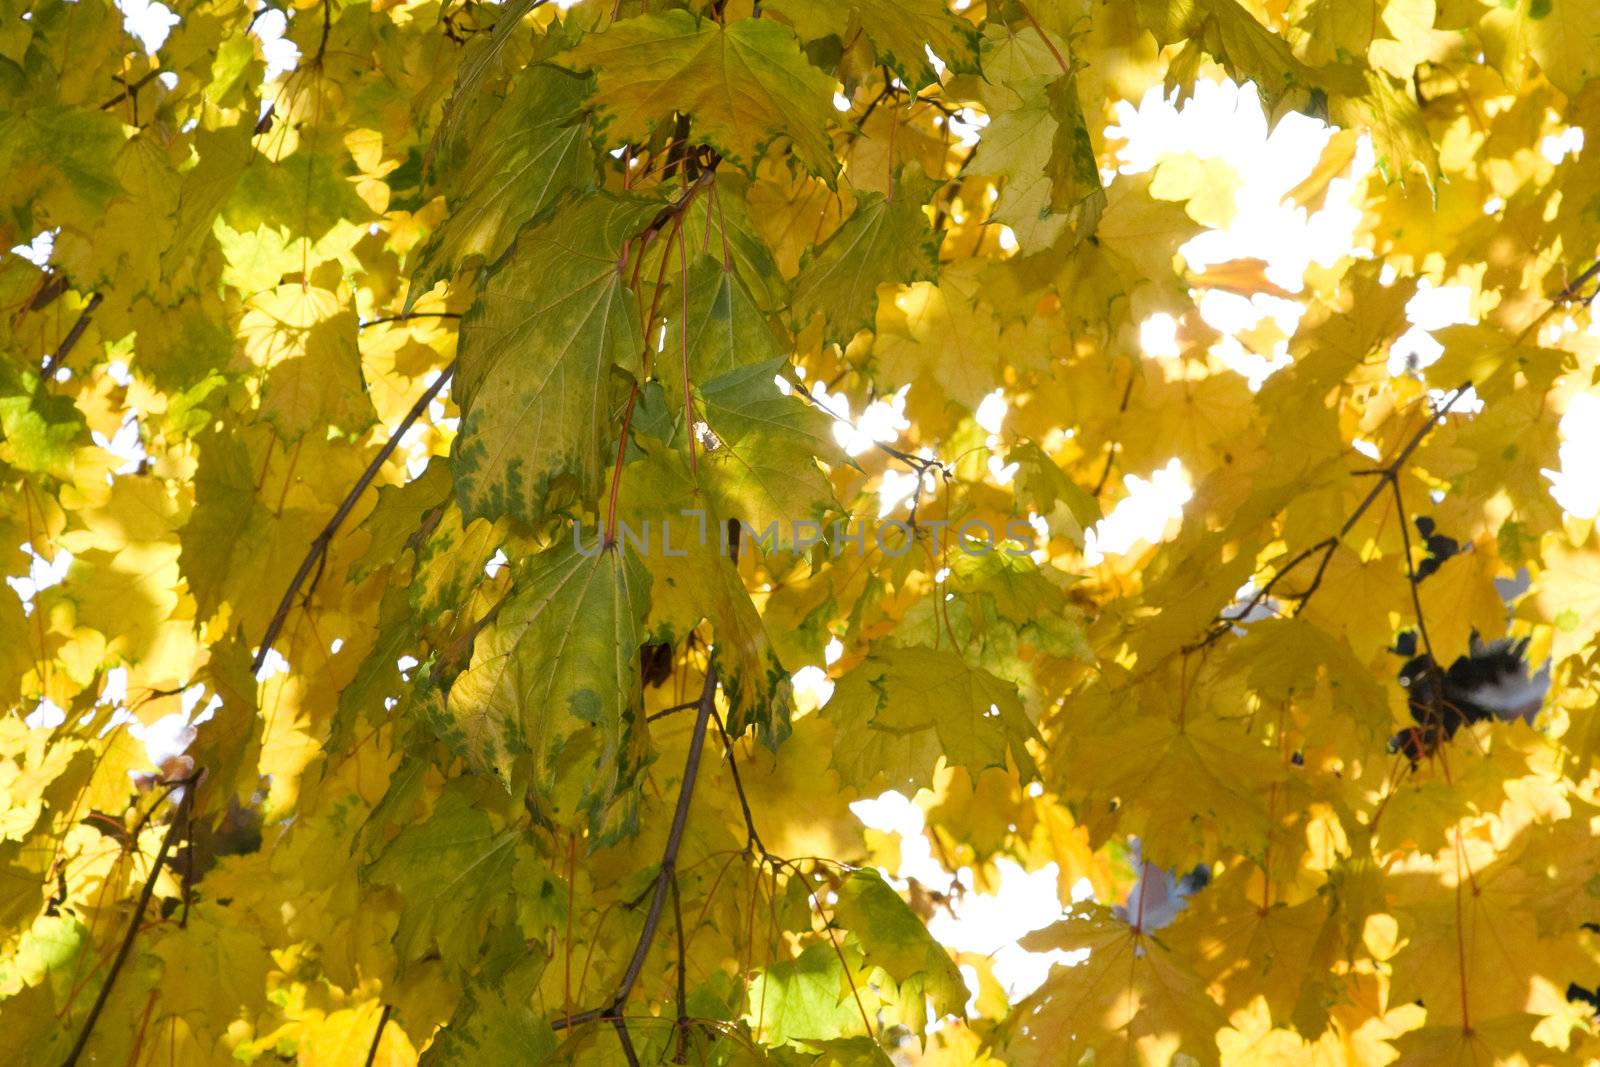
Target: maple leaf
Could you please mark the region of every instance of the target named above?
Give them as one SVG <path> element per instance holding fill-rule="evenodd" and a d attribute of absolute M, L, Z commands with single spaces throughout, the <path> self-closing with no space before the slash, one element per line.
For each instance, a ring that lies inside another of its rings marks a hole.
<path fill-rule="evenodd" d="M 625 792 L 640 761 L 637 709 L 642 624 L 649 605 L 650 575 L 639 559 L 624 547 L 580 554 L 570 542 L 563 542 L 528 561 L 493 622 L 474 642 L 471 663 L 450 688 L 446 721 L 438 725 L 446 740 L 477 768 L 496 773 L 506 784 L 516 780 L 513 765 L 519 756 L 531 757 L 531 780 L 546 798 L 552 818 L 571 818 L 579 807 L 599 826 L 607 808 Z"/>
<path fill-rule="evenodd" d="M 782 354 L 782 341 L 732 261 L 715 255 L 701 255 L 688 270 L 687 330 L 681 317 L 666 328 L 665 346 L 658 358 L 664 386 L 675 401 L 682 404 L 682 376 L 676 372 L 682 368 L 691 382 L 708 382 L 748 366 L 768 363 Z"/>
<path fill-rule="evenodd" d="M 761 538 L 779 545 L 792 544 L 801 521 L 818 518 L 834 505 L 833 493 L 816 460 L 840 460 L 831 433 L 831 419 L 804 402 L 778 389 L 773 382 L 784 361 L 780 358 L 734 370 L 699 387 L 700 411 L 715 436 L 703 459 L 705 485 L 718 513 L 753 527 Z"/>
<path fill-rule="evenodd" d="M 581 496 L 597 492 L 602 470 L 602 440 L 610 420 L 609 375 L 611 366 L 644 350 L 634 296 L 623 281 L 622 244 L 647 223 L 659 206 L 646 200 L 594 195 L 559 217 L 522 235 L 513 254 L 488 277 L 483 297 L 461 327 L 462 341 L 457 389 L 464 412 L 452 459 L 458 495 L 466 518 L 512 515 L 530 521 L 542 516 L 550 483 L 564 476 L 573 479 Z M 553 277 L 543 266 L 545 255 L 557 258 L 562 268 Z"/>
<path fill-rule="evenodd" d="M 913 790 L 930 784 L 940 757 L 975 771 L 987 766 L 1006 766 L 1008 758 L 1017 767 L 1031 771 L 1034 765 L 1023 743 L 1036 733 L 1013 687 L 983 669 L 968 666 L 958 654 L 921 647 L 887 649 L 874 655 L 842 679 L 825 711 L 841 732 L 834 763 L 847 783 L 862 789 L 883 775 L 891 786 Z"/>
<path fill-rule="evenodd" d="M 903 171 L 896 176 L 893 197 L 868 192 L 858 196 L 855 209 L 842 225 L 804 261 L 794 287 L 792 307 L 796 325 L 803 326 L 821 314 L 825 339 L 848 340 L 857 330 L 871 325 L 877 306 L 877 286 L 891 282 L 903 284 L 930 278 L 936 273 L 937 253 L 923 205 L 927 198 L 927 180 Z"/>
<path fill-rule="evenodd" d="M 848 42 L 855 27 L 866 33 L 880 59 L 914 90 L 938 81 L 938 75 L 926 55 L 931 52 L 944 64 L 960 69 L 970 69 L 973 59 L 973 31 L 970 25 L 951 13 L 941 0 L 914 0 L 910 3 L 881 0 L 852 0 L 846 3 L 830 3 L 819 0 L 776 0 L 769 9 L 792 25 L 802 40 L 810 41 L 829 36 Z"/>
<path fill-rule="evenodd" d="M 1085 741 L 1082 759 L 1090 772 L 1069 785 L 1076 791 L 1085 791 L 1102 803 L 1115 800 L 1125 811 L 1117 821 L 1125 831 L 1139 835 L 1148 855 L 1176 867 L 1204 859 L 1215 841 L 1244 847 L 1267 836 L 1267 817 L 1257 798 L 1271 784 L 1285 776 L 1281 764 L 1236 725 L 1218 720 L 1178 723 L 1146 715 L 1111 735 Z"/>
<path fill-rule="evenodd" d="M 554 67 L 536 67 L 517 82 L 456 166 L 460 191 L 452 196 L 452 211 L 417 252 L 409 301 L 449 277 L 473 256 L 492 264 L 502 255 L 523 225 L 543 219 L 568 193 L 585 188 L 593 165 L 588 132 L 577 109 L 590 93 L 586 82 Z"/>
<path fill-rule="evenodd" d="M 832 174 L 834 165 L 828 133 L 831 87 L 825 75 L 808 63 L 791 31 L 771 20 L 745 19 L 726 25 L 677 10 L 623 20 L 583 40 L 566 58 L 579 69 L 597 72 L 598 100 L 605 131 L 614 143 L 642 139 L 674 112 L 691 116 L 695 137 L 714 146 L 725 158 L 752 171 L 766 147 L 779 136 L 787 138 L 797 159 L 817 174 Z"/>
<path fill-rule="evenodd" d="M 1222 1013 L 1205 992 L 1202 982 L 1154 938 L 1102 913 L 1070 918 L 1024 938 L 1029 950 L 1087 951 L 1087 959 L 1070 966 L 1055 965 L 1041 988 L 1018 1004 L 1003 1048 L 1008 1062 L 1025 1065 L 1075 1061 L 1092 1050 L 1097 1060 L 1146 1064 L 1165 1063 L 1181 1051 L 1203 1062 L 1217 1061 L 1213 1034 L 1222 1026 Z"/>
<path fill-rule="evenodd" d="M 764 742 L 774 748 L 788 736 L 793 705 L 791 678 L 773 646 L 763 620 L 734 565 L 725 555 L 726 522 L 701 492 L 682 457 L 642 437 L 642 458 L 624 468 L 618 514 L 625 543 L 633 531 L 650 550 L 651 597 L 649 624 L 651 638 L 674 647 L 688 638 L 703 620 L 710 621 L 714 638 L 711 650 L 727 701 L 726 728 L 736 737 L 753 724 Z"/>
<path fill-rule="evenodd" d="M 961 1013 L 968 994 L 958 968 L 942 946 L 932 939 L 924 925 L 875 870 L 854 871 L 840 889 L 834 918 L 843 926 L 854 931 L 863 948 L 866 964 L 883 968 L 901 987 L 901 998 L 907 1002 L 915 1030 L 921 1030 L 926 1023 L 917 1024 L 924 1002 L 931 1003 L 935 1017 Z"/>
<path fill-rule="evenodd" d="M 1547 569 L 1540 575 L 1536 588 L 1536 603 L 1555 628 L 1554 655 L 1565 656 L 1588 647 L 1600 629 L 1600 557 L 1593 552 L 1556 544 L 1547 549 Z"/>
<path fill-rule="evenodd" d="M 1106 202 L 1075 78 L 1068 76 L 1007 82 L 1008 90 L 1021 102 L 1010 107 L 1000 103 L 989 129 L 967 166 L 972 173 L 1005 178 L 1005 186 L 992 218 L 1011 227 L 1021 247 L 1031 253 L 1049 247 L 1070 229 L 1079 240 L 1092 233 Z"/>
<path fill-rule="evenodd" d="M 370 866 L 366 875 L 377 884 L 394 886 L 403 900 L 399 924 L 394 935 L 396 949 L 403 963 L 418 961 L 433 947 L 452 965 L 466 967 L 475 958 L 483 925 L 509 898 L 517 832 L 495 829 L 487 813 L 474 808 L 467 789 L 455 789 L 443 795 L 428 820 L 405 828 Z"/>

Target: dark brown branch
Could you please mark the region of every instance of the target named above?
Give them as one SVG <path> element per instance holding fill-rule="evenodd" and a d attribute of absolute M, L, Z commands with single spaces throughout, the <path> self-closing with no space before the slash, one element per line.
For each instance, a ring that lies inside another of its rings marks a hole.
<path fill-rule="evenodd" d="M 739 772 L 733 744 L 720 715 L 713 710 L 712 714 L 726 753 L 733 782 L 747 831 L 747 849 L 753 850 L 759 858 L 767 858 L 769 853 L 762 843 L 754 823 L 753 814 Z"/>
<path fill-rule="evenodd" d="M 705 743 L 708 724 L 714 712 L 717 677 L 716 665 L 709 665 L 701 694 L 672 820 L 656 877 L 651 888 L 649 906 L 640 935 L 614 996 L 609 1004 L 556 1019 L 551 1022 L 552 1029 L 563 1030 L 600 1019 L 611 1019 L 617 1028 L 625 1053 L 632 1053 L 625 1026 L 621 1019 L 622 1011 L 640 975 L 659 926 L 667 894 L 675 878 L 677 859 L 685 830 Z"/>
<path fill-rule="evenodd" d="M 124 100 L 134 96 L 142 88 L 160 75 L 162 71 L 159 67 L 149 71 L 131 83 L 124 82 L 124 90 L 99 105 L 99 110 L 108 110 Z M 266 10 L 265 5 L 261 10 Z"/>
<path fill-rule="evenodd" d="M 251 666 L 252 673 L 259 671 L 286 621 L 296 595 L 314 567 L 318 567 L 324 558 L 333 538 L 364 492 L 369 487 L 404 435 L 453 376 L 456 365 L 452 362 L 422 394 L 366 468 L 321 532 L 316 537 L 282 597 L 262 639 Z"/>
<path fill-rule="evenodd" d="M 701 702 L 697 699 L 668 707 L 649 714 L 646 718 L 646 722 L 653 722 L 684 710 L 698 707 Z"/>
<path fill-rule="evenodd" d="M 37 312 L 46 307 L 66 291 L 68 287 L 68 280 L 64 274 L 56 273 L 32 296 L 27 306 L 29 311 Z"/>
<path fill-rule="evenodd" d="M 620 1044 L 629 1067 L 641 1067 L 641 1063 L 633 1046 L 629 1032 L 627 1028 L 626 1020 L 619 1015 L 610 1019 L 617 1033 Z"/>
<path fill-rule="evenodd" d="M 389 323 L 401 322 L 419 318 L 434 318 L 458 320 L 463 317 L 461 313 L 449 312 L 431 312 L 419 311 L 376 318 L 360 323 L 360 329 L 365 329 L 372 326 Z"/>
<path fill-rule="evenodd" d="M 125 935 L 76 1041 L 61 1067 L 75 1067 L 88 1043 L 98 1019 L 109 999 L 117 978 L 125 964 L 142 925 L 143 918 L 166 858 L 181 826 L 185 824 L 188 810 L 192 804 L 193 786 L 203 772 L 197 769 L 194 773 L 174 785 L 188 787 L 179 802 L 179 808 L 168 828 L 143 886 Z"/>
<path fill-rule="evenodd" d="M 103 301 L 101 293 L 94 293 L 89 299 L 79 317 L 44 365 L 41 372 L 42 379 L 47 380 L 51 378 L 79 341 L 86 330 L 95 311 Z"/>
<path fill-rule="evenodd" d="M 1090 495 L 1098 498 L 1108 483 L 1120 442 L 1113 440 L 1109 444 L 1105 464 L 1099 477 Z M 1130 374 L 1120 401 L 1118 409 L 1119 416 L 1126 412 L 1130 402 L 1132 390 L 1140 372 L 1140 365 L 1136 362 L 1130 370 Z"/>
<path fill-rule="evenodd" d="M 688 1015 L 686 1005 L 686 973 L 687 961 L 682 909 L 677 875 L 675 870 L 670 881 L 675 924 L 677 961 L 676 972 L 677 1012 L 676 1027 L 677 1049 L 674 1063 L 685 1064 L 687 1060 Z"/>
<path fill-rule="evenodd" d="M 331 30 L 331 0 L 322 0 L 321 9 L 323 15 L 319 42 L 317 50 L 310 65 L 314 68 L 320 68 L 325 56 Z"/>
<path fill-rule="evenodd" d="M 392 1005 L 385 1003 L 378 1021 L 365 1062 L 365 1067 L 373 1067 L 380 1045 L 382 1036 L 392 1011 Z"/>
<path fill-rule="evenodd" d="M 669 883 L 675 874 L 677 859 L 686 825 L 703 752 L 708 723 L 713 713 L 717 686 L 717 670 L 715 665 L 709 665 L 694 725 L 674 813 L 643 930 L 619 986 L 612 1010 L 620 1013 L 639 977 L 658 926 Z"/>
<path fill-rule="evenodd" d="M 1424 422 L 1389 463 L 1375 472 L 1378 476 L 1372 488 L 1343 522 L 1337 534 L 1322 540 L 1298 553 L 1255 593 L 1238 612 L 1221 615 L 1199 641 L 1186 647 L 1185 651 L 1196 651 L 1213 643 L 1265 602 L 1279 582 L 1317 552 L 1323 553 L 1317 570 L 1309 586 L 1303 592 L 1289 595 L 1297 602 L 1296 611 L 1301 610 L 1317 590 L 1338 546 L 1391 482 L 1397 481 L 1400 470 L 1432 428 L 1465 394 L 1472 384 L 1467 381 L 1457 388 Z"/>
<path fill-rule="evenodd" d="M 1554 303 L 1559 304 L 1570 303 L 1578 299 L 1579 292 L 1586 284 L 1600 275 L 1600 258 L 1574 279 L 1556 296 Z M 1600 293 L 1600 287 L 1596 291 L 1582 298 L 1581 302 L 1586 303 L 1593 301 L 1596 295 Z"/>

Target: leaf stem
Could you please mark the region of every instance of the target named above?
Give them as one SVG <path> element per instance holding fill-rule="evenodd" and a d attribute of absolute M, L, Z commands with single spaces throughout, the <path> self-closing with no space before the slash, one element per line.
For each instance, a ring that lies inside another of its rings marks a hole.
<path fill-rule="evenodd" d="M 619 438 L 612 482 L 609 493 L 606 529 L 603 545 L 603 549 L 611 549 L 616 543 L 616 513 L 627 442 L 633 413 L 640 390 L 636 381 L 630 390 L 623 418 Z"/>
<path fill-rule="evenodd" d="M 1023 0 L 1017 0 L 1017 5 L 1033 28 L 1040 36 L 1062 69 L 1063 73 L 1070 76 L 1073 72 L 1071 66 L 1054 43 Z"/>

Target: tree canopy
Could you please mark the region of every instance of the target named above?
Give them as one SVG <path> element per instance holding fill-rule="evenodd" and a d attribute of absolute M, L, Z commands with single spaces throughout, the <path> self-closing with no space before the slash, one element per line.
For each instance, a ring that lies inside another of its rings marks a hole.
<path fill-rule="evenodd" d="M 641 1064 L 1580 1063 L 1600 1055 L 1599 493 L 1600 335 L 1600 5 L 1585 0 L 297 0 L 293 3 L 0 0 L 0 555 L 0 1010 L 6 1059 L 27 1064 Z M 1056 962 L 1036 988 L 1002 982 L 993 959 L 936 936 L 1013 869 L 1054 872 L 1059 906 L 1020 946 Z M 1239 117 L 1261 103 L 1260 154 L 1228 157 L 1194 116 L 1221 91 Z M 849 805 L 896 789 L 922 812 L 922 841 L 863 826 Z M 1236 249 L 1273 232 L 1304 235 L 1297 260 Z M 946 883 L 899 875 L 912 846 L 929 848 Z M 1442 292 L 1461 306 L 1442 326 L 1416 310 Z"/>

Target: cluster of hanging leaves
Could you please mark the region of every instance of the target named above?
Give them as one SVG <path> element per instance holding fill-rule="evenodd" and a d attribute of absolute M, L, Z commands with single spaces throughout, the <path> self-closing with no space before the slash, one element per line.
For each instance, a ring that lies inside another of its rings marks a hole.
<path fill-rule="evenodd" d="M 48 260 L 0 257 L 0 702 L 0 1012 L 6 1061 L 33 1064 L 904 1064 L 1578 1062 L 1597 1054 L 1600 541 L 1549 496 L 1561 414 L 1595 384 L 1600 344 L 1589 320 L 1600 240 L 1600 9 L 1588 0 L 671 0 L 177 3 L 170 35 L 149 55 L 108 0 L 4 0 L 0 23 L 0 248 L 53 238 Z M 1138 174 L 1117 168 L 1116 103 L 1226 77 L 1256 85 L 1273 124 L 1309 115 L 1338 128 L 1288 199 L 1316 211 L 1365 144 L 1354 250 L 1284 290 L 1248 259 L 1192 270 L 1178 247 L 1229 220 L 1238 174 L 1183 151 Z M 985 958 L 941 945 L 927 922 L 996 885 L 1001 862 L 1058 870 L 1062 913 L 1023 947 L 1076 952 L 1013 1004 Z M 1164 540 L 1100 557 L 1084 536 L 1143 476 L 1177 458 L 1194 494 Z M 1287 363 L 1257 390 L 1225 364 L 1198 302 L 1215 291 L 1295 303 L 1299 326 L 1230 340 Z M 847 805 L 892 788 L 917 799 L 934 853 L 963 888 L 891 881 L 900 842 L 861 826 Z M 1465 286 L 1476 324 L 1443 330 L 1438 361 L 1391 375 L 1388 357 L 1422 283 Z M 850 455 L 835 442 L 833 414 L 903 400 L 901 437 Z M 1174 352 L 1145 355 L 1139 329 L 1157 313 L 1176 323 Z M 261 27 L 276 22 L 298 55 L 269 78 Z M 1578 129 L 1590 147 L 1553 164 L 1540 145 Z M 975 417 L 997 389 L 1010 406 L 997 434 Z M 790 683 L 805 666 L 827 670 L 830 699 Z"/>

